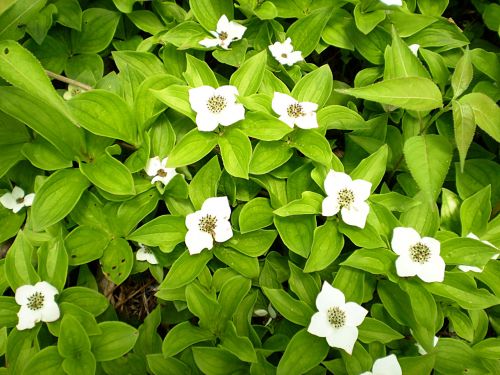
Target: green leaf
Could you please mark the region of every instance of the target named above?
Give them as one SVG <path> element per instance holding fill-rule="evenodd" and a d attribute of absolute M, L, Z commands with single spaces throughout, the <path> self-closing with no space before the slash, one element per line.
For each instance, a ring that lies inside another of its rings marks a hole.
<path fill-rule="evenodd" d="M 219 317 L 221 311 L 221 307 L 215 299 L 215 297 L 212 293 L 208 293 L 206 289 L 197 282 L 193 282 L 186 286 L 185 293 L 186 301 L 189 311 L 197 317 L 199 318 L 199 323 L 200 327 L 208 329 L 213 332 L 217 331 L 219 326 L 223 321 Z"/>
<path fill-rule="evenodd" d="M 5 266 L 6 277 L 10 287 L 14 290 L 23 285 L 33 285 L 41 279 L 36 272 L 31 262 L 33 250 L 33 246 L 26 237 L 23 231 L 19 231 L 15 240 L 6 255 Z"/>
<path fill-rule="evenodd" d="M 363 87 L 347 89 L 336 89 L 337 92 L 355 97 L 398 107 L 409 110 L 422 111 L 426 111 L 441 107 L 443 106 L 441 93 L 437 86 L 430 80 L 426 78 L 416 77 L 406 77 L 382 81 L 374 84 Z"/>
<path fill-rule="evenodd" d="M 65 373 L 62 367 L 63 359 L 60 355 L 58 351 L 56 346 L 49 346 L 44 348 L 37 353 L 27 362 L 26 367 L 23 374 L 28 375 L 64 375 Z"/>
<path fill-rule="evenodd" d="M 59 338 L 57 346 L 60 354 L 63 358 L 77 358 L 82 354 L 90 350 L 91 344 L 88 336 L 84 329 L 78 320 L 71 315 L 65 315 L 62 319 Z"/>
<path fill-rule="evenodd" d="M 195 119 L 195 112 L 191 108 L 189 100 L 189 91 L 190 87 L 183 85 L 176 84 L 172 84 L 162 90 L 151 90 L 151 91 L 157 99 L 161 101 L 171 108 L 180 113 L 190 118 L 194 123 Z"/>
<path fill-rule="evenodd" d="M 99 327 L 102 332 L 100 335 L 91 336 L 90 340 L 92 347 L 92 351 L 97 361 L 109 361 L 123 356 L 133 348 L 138 337 L 138 331 L 133 327 L 123 322 L 113 321 L 99 323 Z"/>
<path fill-rule="evenodd" d="M 302 257 L 307 258 L 310 253 L 313 241 L 313 234 L 316 227 L 316 218 L 312 215 L 304 215 L 300 216 L 291 216 L 285 217 L 275 216 L 274 223 L 279 233 L 282 240 L 289 249 Z"/>
<path fill-rule="evenodd" d="M 78 226 L 67 235 L 64 241 L 65 246 L 69 259 L 69 265 L 79 265 L 87 263 L 100 258 L 102 255 L 109 242 L 109 236 L 101 229 L 84 225 L 82 226 Z"/>
<path fill-rule="evenodd" d="M 74 207 L 80 198 L 82 194 L 89 186 L 89 180 L 76 169 L 65 169 L 56 172 L 45 180 L 43 184 L 37 192 L 31 212 L 32 216 L 33 226 L 39 230 L 41 230 L 62 220 Z"/>
<path fill-rule="evenodd" d="M 274 308 L 286 319 L 296 324 L 306 327 L 309 325 L 311 317 L 313 314 L 313 310 L 305 302 L 294 299 L 288 293 L 281 289 L 273 289 L 265 287 L 262 287 L 262 291 L 269 300 Z"/>
<path fill-rule="evenodd" d="M 187 54 L 186 56 L 187 66 L 186 70 L 183 74 L 184 77 L 189 86 L 193 87 L 197 87 L 205 85 L 210 86 L 215 88 L 218 87 L 218 82 L 213 72 L 205 61 L 199 60 L 191 55 Z"/>
<path fill-rule="evenodd" d="M 179 288 L 188 284 L 196 278 L 202 271 L 205 267 L 207 263 L 211 260 L 213 255 L 211 251 L 205 250 L 199 254 L 191 255 L 186 251 L 173 263 L 166 277 L 159 287 L 159 291 L 157 295 L 160 299 L 162 293 L 161 289 L 172 289 Z"/>
<path fill-rule="evenodd" d="M 477 92 L 468 94 L 459 99 L 460 104 L 468 104 L 472 109 L 474 113 L 475 123 L 483 130 L 498 142 L 500 142 L 500 107 L 488 96 L 482 93 Z"/>
<path fill-rule="evenodd" d="M 60 302 L 59 305 L 60 311 L 62 316 L 70 315 L 77 319 L 81 324 L 89 336 L 101 333 L 95 318 L 91 313 L 72 303 L 64 302 Z M 55 336 L 59 336 L 60 332 L 62 319 L 52 322 L 48 323 L 48 327 L 51 334 Z"/>
<path fill-rule="evenodd" d="M 339 224 L 339 231 L 344 234 L 357 246 L 369 249 L 374 249 L 379 248 L 386 247 L 386 244 L 383 240 L 378 230 L 374 226 L 367 222 L 362 230 L 361 228 L 349 225 L 341 221 Z"/>
<path fill-rule="evenodd" d="M 441 255 L 446 264 L 459 265 L 466 265 L 479 267 L 481 268 L 485 266 L 492 257 L 498 253 L 497 249 L 480 241 L 469 238 L 451 238 L 441 243 Z"/>
<path fill-rule="evenodd" d="M 331 165 L 332 153 L 331 147 L 326 138 L 317 132 L 309 130 L 296 129 L 292 134 L 290 138 L 290 145 L 297 149 L 312 160 L 327 166 Z"/>
<path fill-rule="evenodd" d="M 112 92 L 97 89 L 79 94 L 70 100 L 68 104 L 79 125 L 97 135 L 120 139 L 134 145 L 138 143 L 136 128 L 131 111 L 123 99 L 116 94 Z"/>
<path fill-rule="evenodd" d="M 189 2 L 190 8 L 196 18 L 199 22 L 206 30 L 211 31 L 216 30 L 216 26 L 218 21 L 222 15 L 226 15 L 231 22 L 234 16 L 233 2 L 229 0 L 190 0 Z"/>
<path fill-rule="evenodd" d="M 337 222 L 328 220 L 322 226 L 315 228 L 311 251 L 304 268 L 304 272 L 310 272 L 321 271 L 330 265 L 339 255 L 344 245 L 344 237 L 338 230 Z"/>
<path fill-rule="evenodd" d="M 352 267 L 374 274 L 378 274 L 387 275 L 392 267 L 397 257 L 393 251 L 381 248 L 375 249 L 359 249 L 353 252 L 341 265 Z"/>
<path fill-rule="evenodd" d="M 454 94 L 454 98 L 459 97 L 469 86 L 472 80 L 473 76 L 473 69 L 471 56 L 470 52 L 468 48 L 466 48 L 462 57 L 458 61 L 454 72 L 451 79 L 451 83 L 453 90 Z"/>
<path fill-rule="evenodd" d="M 370 33 L 378 24 L 384 20 L 386 16 L 386 12 L 381 9 L 369 12 L 365 12 L 362 10 L 362 6 L 359 2 L 354 9 L 354 18 L 358 29 L 365 34 Z"/>
<path fill-rule="evenodd" d="M 110 241 L 104 252 L 104 254 L 101 258 L 100 261 L 104 275 L 111 280 L 114 284 L 119 285 L 125 281 L 131 273 L 134 263 L 134 255 L 128 242 L 122 238 L 115 238 Z"/>
<path fill-rule="evenodd" d="M 367 129 L 368 126 L 363 118 L 356 112 L 346 107 L 338 105 L 331 105 L 319 110 L 317 114 L 318 122 L 321 128 L 345 130 L 356 130 Z"/>
<path fill-rule="evenodd" d="M 68 268 L 68 255 L 65 248 L 65 244 L 61 236 L 48 242 L 39 247 L 37 254 L 38 256 L 38 273 L 41 279 L 48 282 L 59 290 L 63 290 L 66 283 L 66 279 Z"/>
<path fill-rule="evenodd" d="M 491 186 L 488 185 L 473 195 L 464 200 L 460 208 L 460 217 L 462 225 L 462 235 L 466 236 L 470 233 L 476 234 L 477 233 L 481 234 L 486 230 L 488 222 L 490 218 L 492 209 L 491 204 Z"/>
<path fill-rule="evenodd" d="M 300 18 L 296 21 L 288 28 L 286 36 L 291 38 L 293 45 L 295 51 L 301 51 L 304 58 L 313 52 L 319 42 L 322 32 L 330 18 L 331 14 L 330 9 L 321 8 L 314 11 L 302 18 Z"/>
<path fill-rule="evenodd" d="M 468 150 L 473 140 L 476 128 L 474 112 L 471 106 L 465 103 L 461 103 L 455 100 L 452 102 L 455 142 L 459 153 L 461 171 L 463 171 Z"/>
<path fill-rule="evenodd" d="M 67 375 L 79 375 L 81 374 L 86 375 L 90 375 L 95 374 L 96 368 L 96 363 L 95 359 L 93 355 L 90 351 L 85 351 L 79 354 L 78 358 L 65 358 L 62 365 L 63 369 Z"/>
<path fill-rule="evenodd" d="M 217 134 L 209 132 L 201 132 L 194 128 L 181 138 L 181 139 L 172 150 L 168 159 L 167 167 L 177 167 L 192 164 L 204 157 L 213 149 L 219 140 Z"/>
<path fill-rule="evenodd" d="M 10 328 L 16 326 L 19 320 L 17 314 L 20 308 L 16 302 L 14 297 L 0 296 L 0 326 Z"/>
<path fill-rule="evenodd" d="M 372 183 L 371 189 L 372 193 L 377 187 L 380 183 L 385 173 L 389 150 L 387 145 L 384 145 L 375 152 L 368 157 L 362 160 L 353 171 L 352 171 L 350 175 L 353 180 L 358 179 L 362 179 Z"/>
<path fill-rule="evenodd" d="M 273 223 L 273 210 L 270 204 L 269 199 L 260 197 L 251 200 L 243 206 L 240 212 L 239 220 L 239 224 L 242 235 L 243 234 L 269 226 Z"/>
<path fill-rule="evenodd" d="M 263 112 L 247 112 L 245 115 L 245 119 L 239 122 L 239 127 L 247 136 L 261 140 L 268 141 L 277 141 L 282 139 L 286 135 L 292 132 L 293 129 L 277 118 L 276 117 Z"/>
<path fill-rule="evenodd" d="M 202 167 L 196 174 L 189 185 L 189 195 L 195 209 L 199 210 L 206 199 L 217 195 L 217 189 L 220 177 L 222 172 L 219 165 L 218 159 L 215 155 L 211 160 Z"/>
<path fill-rule="evenodd" d="M 185 224 L 185 217 L 166 215 L 162 215 L 151 220 L 133 232 L 128 237 L 128 239 L 150 246 L 159 246 L 163 248 L 173 249 L 178 244 L 184 241 L 184 238 L 187 231 Z"/>
<path fill-rule="evenodd" d="M 242 131 L 235 128 L 229 128 L 224 130 L 223 134 L 219 138 L 219 145 L 225 170 L 232 176 L 241 178 L 248 179 L 248 175 L 252 150 L 251 144 L 249 139 Z"/>
<path fill-rule="evenodd" d="M 288 263 L 290 270 L 290 276 L 288 281 L 291 291 L 295 293 L 299 298 L 301 300 L 309 304 L 309 306 L 314 307 L 317 295 L 320 291 L 318 280 L 312 276 L 306 273 L 299 267 L 290 261 Z"/>
<path fill-rule="evenodd" d="M 242 373 L 248 373 L 248 367 L 245 363 L 241 361 L 235 356 L 223 349 L 210 347 L 194 347 L 192 350 L 195 362 L 197 366 L 201 371 L 203 373 L 209 375 L 224 375 Z"/>
<path fill-rule="evenodd" d="M 230 79 L 230 84 L 237 87 L 239 95 L 244 96 L 248 96 L 256 93 L 261 84 L 266 67 L 267 55 L 267 51 L 264 50 L 247 59 L 233 74 Z"/>
<path fill-rule="evenodd" d="M 194 344 L 205 341 L 213 340 L 215 337 L 210 331 L 194 326 L 189 321 L 184 321 L 174 326 L 167 334 L 163 342 L 162 349 L 163 356 L 171 357 L 176 355 Z"/>
<path fill-rule="evenodd" d="M 108 308 L 109 304 L 105 296 L 98 292 L 88 288 L 82 287 L 71 287 L 63 290 L 60 294 L 58 300 L 59 303 L 66 302 L 72 303 L 96 316 L 100 315 Z"/>
<path fill-rule="evenodd" d="M 262 255 L 266 253 L 276 239 L 277 234 L 275 230 L 258 230 L 243 234 L 239 234 L 235 233 L 231 239 L 227 242 L 225 244 L 235 249 L 248 256 L 253 257 L 257 257 Z"/>
<path fill-rule="evenodd" d="M 221 307 L 221 312 L 218 318 L 223 321 L 230 320 L 236 311 L 236 310 L 239 305 L 250 290 L 251 286 L 251 281 L 245 277 L 239 276 L 235 276 L 227 280 L 222 286 L 218 298 L 218 302 Z"/>
<path fill-rule="evenodd" d="M 230 248 L 221 247 L 217 247 L 214 252 L 216 257 L 231 268 L 233 270 L 250 279 L 257 279 L 259 275 L 260 270 L 258 261 L 256 257 L 251 257 L 234 250 Z"/>
<path fill-rule="evenodd" d="M 383 344 L 386 344 L 392 341 L 402 339 L 404 338 L 404 336 L 390 327 L 386 324 L 376 319 L 369 317 L 365 317 L 361 325 L 358 327 L 359 331 L 359 340 L 365 343 L 379 342 Z"/>
<path fill-rule="evenodd" d="M 311 370 L 324 360 L 329 351 L 329 347 L 325 339 L 310 334 L 304 328 L 295 334 L 290 341 L 278 365 L 276 375 L 297 374 L 301 374 L 306 373 Z M 297 353 L 301 353 L 301 355 L 297 355 Z"/>
<path fill-rule="evenodd" d="M 274 170 L 288 161 L 293 156 L 293 151 L 287 142 L 281 141 L 261 141 L 255 146 L 250 163 L 250 174 L 261 175 Z"/>
<path fill-rule="evenodd" d="M 476 354 L 483 358 L 495 359 L 496 360 L 500 359 L 500 338 L 488 338 L 476 344 L 473 348 Z"/>
<path fill-rule="evenodd" d="M 105 49 L 110 43 L 115 33 L 120 18 L 120 14 L 103 8 L 87 8 L 82 15 L 82 27 L 81 31 L 71 30 L 71 43 L 74 52 L 81 53 L 98 53 Z"/>
<path fill-rule="evenodd" d="M 423 135 L 413 137 L 407 140 L 404 145 L 404 151 L 405 159 L 412 176 L 418 184 L 419 188 L 429 194 L 430 197 L 436 199 L 439 194 L 450 165 L 452 156 L 452 148 L 446 137 L 439 135 Z"/>
<path fill-rule="evenodd" d="M 308 191 L 304 191 L 301 198 L 290 202 L 286 205 L 274 211 L 275 215 L 286 217 L 286 216 L 299 215 L 315 215 L 321 213 L 321 208 L 323 199 L 324 199 L 322 195 Z"/>
<path fill-rule="evenodd" d="M 323 107 L 326 103 L 330 96 L 333 88 L 333 81 L 331 69 L 328 65 L 324 65 L 319 68 L 306 75 L 299 80 L 293 89 L 291 95 L 300 102 L 312 102 L 318 104 L 319 108 Z"/>
<path fill-rule="evenodd" d="M 0 40 L 11 39 L 18 40 L 24 36 L 24 27 L 28 21 L 36 15 L 46 4 L 46 0 L 18 0 L 13 2 L 13 4 L 9 4 L 9 1 L 3 2 L 0 6 L 3 10 L 0 15 L 0 25 L 3 25 L 0 29 Z"/>
<path fill-rule="evenodd" d="M 237 357 L 242 361 L 247 362 L 257 362 L 257 355 L 252 343 L 248 337 L 241 336 L 237 334 L 236 328 L 233 322 L 229 321 L 223 334 L 221 338 L 221 342 L 220 347 L 235 355 Z"/>
<path fill-rule="evenodd" d="M 169 357 L 165 358 L 162 354 L 150 354 L 146 356 L 149 369 L 152 371 L 154 375 L 175 375 L 180 374 L 189 373 L 190 369 L 185 363 L 177 359 Z"/>

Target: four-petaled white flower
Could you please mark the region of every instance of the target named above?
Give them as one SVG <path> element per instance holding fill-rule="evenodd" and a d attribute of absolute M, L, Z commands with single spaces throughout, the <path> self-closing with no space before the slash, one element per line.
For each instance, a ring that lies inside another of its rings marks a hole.
<path fill-rule="evenodd" d="M 425 282 L 443 282 L 445 273 L 445 263 L 443 259 L 440 255 L 440 242 L 434 238 L 428 237 L 421 237 L 414 228 L 398 227 L 394 229 L 391 245 L 394 252 L 399 255 L 396 261 L 396 266 L 397 274 L 401 277 L 417 276 Z"/>
<path fill-rule="evenodd" d="M 347 224 L 359 227 L 364 228 L 369 211 L 369 206 L 366 201 L 370 195 L 372 183 L 364 180 L 358 179 L 353 181 L 350 176 L 342 172 L 338 172 L 330 170 L 324 182 L 324 188 L 327 196 L 322 203 L 322 216 L 332 216 L 336 214 L 340 211 L 343 221 Z"/>
<path fill-rule="evenodd" d="M 136 253 L 136 259 L 139 261 L 146 261 L 151 264 L 154 265 L 158 264 L 158 261 L 152 250 L 148 247 L 142 244 L 139 244 L 139 248 L 137 252 Z"/>
<path fill-rule="evenodd" d="M 284 43 L 276 42 L 268 47 L 271 53 L 276 60 L 283 65 L 287 65 L 291 66 L 298 62 L 303 60 L 303 58 L 300 51 L 294 51 L 290 38 L 287 38 Z"/>
<path fill-rule="evenodd" d="M 218 88 L 214 88 L 210 86 L 202 86 L 195 88 L 189 89 L 189 99 L 191 107 L 197 114 L 196 119 L 196 125 L 200 131 L 212 131 L 216 129 L 219 124 L 223 126 L 228 126 L 244 119 L 245 110 L 242 104 L 236 103 L 236 98 L 238 91 L 235 86 L 227 85 Z"/>
<path fill-rule="evenodd" d="M 149 159 L 146 166 L 145 170 L 148 175 L 152 177 L 151 183 L 153 184 L 159 180 L 165 187 L 175 175 L 177 175 L 175 168 L 167 168 L 166 166 L 168 159 L 168 157 L 161 159 L 157 156 Z"/>
<path fill-rule="evenodd" d="M 35 196 L 34 192 L 25 196 L 24 190 L 17 186 L 13 188 L 12 193 L 6 193 L 0 197 L 0 203 L 6 208 L 11 210 L 15 213 L 19 212 L 23 207 L 27 207 L 32 205 Z"/>
<path fill-rule="evenodd" d="M 220 243 L 228 240 L 234 235 L 229 220 L 231 213 L 229 202 L 227 197 L 213 197 L 205 200 L 200 210 L 187 215 L 185 223 L 188 230 L 185 237 L 185 243 L 191 255 L 200 253 L 204 249 L 213 249 L 214 241 Z"/>
<path fill-rule="evenodd" d="M 409 47 L 409 48 L 414 55 L 417 56 L 418 56 L 418 51 L 420 47 L 420 45 L 418 44 L 411 44 Z"/>
<path fill-rule="evenodd" d="M 398 6 L 402 6 L 402 0 L 379 0 L 386 5 L 390 6 L 394 5 Z"/>
<path fill-rule="evenodd" d="M 318 128 L 318 124 L 315 110 L 316 111 L 318 107 L 317 103 L 307 102 L 299 102 L 291 96 L 279 92 L 275 92 L 272 101 L 272 110 L 279 115 L 279 119 L 284 122 L 290 127 L 293 128 L 295 124 L 300 128 L 305 129 Z"/>
<path fill-rule="evenodd" d="M 377 359 L 373 365 L 372 371 L 368 371 L 361 374 L 362 375 L 402 375 L 402 369 L 397 359 L 396 355 L 392 354 L 382 358 Z"/>
<path fill-rule="evenodd" d="M 15 300 L 21 307 L 17 315 L 19 319 L 16 328 L 20 330 L 30 329 L 34 327 L 36 323 L 41 321 L 46 322 L 53 322 L 60 318 L 60 312 L 58 304 L 55 302 L 54 297 L 59 292 L 56 288 L 47 282 L 42 281 L 32 285 L 24 285 L 16 289 L 15 294 Z"/>
<path fill-rule="evenodd" d="M 208 48 L 219 46 L 227 50 L 231 42 L 241 39 L 247 28 L 233 21 L 229 21 L 226 15 L 222 15 L 218 21 L 216 31 L 209 31 L 215 38 L 205 38 L 198 43 Z"/>
<path fill-rule="evenodd" d="M 358 336 L 358 326 L 362 323 L 368 311 L 357 303 L 353 302 L 345 302 L 345 297 L 342 291 L 335 288 L 325 281 L 319 294 L 316 299 L 316 306 L 318 310 L 312 317 L 307 330 L 312 334 L 321 337 L 325 337 L 330 346 L 344 349 L 347 353 L 352 354 L 353 348 Z"/>
<path fill-rule="evenodd" d="M 484 269 L 484 267 L 482 268 L 477 267 L 473 266 L 463 265 L 459 265 L 458 267 L 461 271 L 466 272 L 473 271 L 471 272 L 481 273 Z M 470 233 L 465 237 L 469 238 L 481 241 L 481 242 L 496 249 L 497 249 L 495 245 L 494 245 L 488 241 L 482 241 L 475 234 L 471 233 Z M 494 254 L 491 258 L 491 259 L 496 260 L 500 255 L 500 254 Z"/>

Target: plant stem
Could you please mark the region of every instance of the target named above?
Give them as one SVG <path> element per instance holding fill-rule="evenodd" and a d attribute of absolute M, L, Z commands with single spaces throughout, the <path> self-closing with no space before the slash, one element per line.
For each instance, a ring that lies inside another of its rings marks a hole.
<path fill-rule="evenodd" d="M 55 73 L 48 70 L 45 70 L 46 74 L 50 77 L 57 80 L 71 85 L 76 86 L 84 90 L 88 91 L 92 90 L 92 87 L 88 85 L 83 83 L 63 76 Z"/>

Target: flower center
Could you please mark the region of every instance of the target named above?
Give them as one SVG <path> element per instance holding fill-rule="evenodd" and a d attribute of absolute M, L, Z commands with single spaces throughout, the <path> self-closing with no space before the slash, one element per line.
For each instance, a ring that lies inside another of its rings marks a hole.
<path fill-rule="evenodd" d="M 281 56 L 283 58 L 287 58 L 287 54 L 286 53 L 282 53 Z"/>
<path fill-rule="evenodd" d="M 142 251 L 146 254 L 152 254 L 152 250 L 148 247 L 147 246 L 143 246 L 142 249 Z"/>
<path fill-rule="evenodd" d="M 211 215 L 207 215 L 202 218 L 201 219 L 199 223 L 199 228 L 200 230 L 210 234 L 213 236 L 214 234 L 215 229 L 217 221 L 216 217 Z"/>
<path fill-rule="evenodd" d="M 304 114 L 302 106 L 298 103 L 294 103 L 296 104 L 291 104 L 287 109 L 287 113 L 289 117 L 297 118 L 303 116 Z"/>
<path fill-rule="evenodd" d="M 340 328 L 344 326 L 346 318 L 346 314 L 343 310 L 338 307 L 332 307 L 328 309 L 327 313 L 327 317 L 329 322 L 332 326 L 336 328 Z"/>
<path fill-rule="evenodd" d="M 28 302 L 27 307 L 32 310 L 35 311 L 41 309 L 44 305 L 44 299 L 45 299 L 44 295 L 40 292 L 36 292 L 29 297 L 28 298 Z"/>
<path fill-rule="evenodd" d="M 350 189 L 344 188 L 338 192 L 338 196 L 337 200 L 340 207 L 343 208 L 349 208 L 354 202 L 354 195 L 352 191 Z"/>
<path fill-rule="evenodd" d="M 223 32 L 219 33 L 219 39 L 222 40 L 222 41 L 227 39 L 228 38 L 228 34 L 226 32 L 222 31 Z"/>
<path fill-rule="evenodd" d="M 227 102 L 225 98 L 219 95 L 215 95 L 211 97 L 210 97 L 207 102 L 207 107 L 209 111 L 215 114 L 219 113 L 227 107 Z"/>
<path fill-rule="evenodd" d="M 16 199 L 16 203 L 21 204 L 24 202 L 24 197 L 21 197 Z"/>
<path fill-rule="evenodd" d="M 411 260 L 414 262 L 422 264 L 426 263 L 430 258 L 431 254 L 429 247 L 419 242 L 419 243 L 416 244 L 410 247 L 409 251 Z"/>
<path fill-rule="evenodd" d="M 160 169 L 157 171 L 157 175 L 161 177 L 165 177 L 167 174 L 167 173 L 164 169 Z"/>

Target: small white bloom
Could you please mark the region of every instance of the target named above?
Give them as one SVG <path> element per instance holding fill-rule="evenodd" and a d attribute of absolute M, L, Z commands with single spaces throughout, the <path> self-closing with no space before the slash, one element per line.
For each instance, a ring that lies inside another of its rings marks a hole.
<path fill-rule="evenodd" d="M 233 235 L 232 227 L 229 221 L 231 210 L 227 197 L 213 197 L 205 200 L 200 210 L 187 215 L 185 223 L 188 230 L 185 237 L 185 242 L 191 255 L 200 253 L 204 248 L 209 250 L 213 248 L 214 241 L 220 243 L 229 240 Z"/>
<path fill-rule="evenodd" d="M 276 60 L 283 65 L 287 65 L 291 66 L 298 62 L 303 60 L 303 58 L 300 51 L 294 51 L 290 38 L 287 38 L 284 43 L 276 42 L 268 47 L 271 53 Z"/>
<path fill-rule="evenodd" d="M 239 40 L 243 37 L 244 32 L 246 31 L 246 27 L 239 24 L 233 21 L 229 21 L 226 15 L 222 15 L 218 21 L 216 31 L 209 31 L 215 38 L 205 38 L 198 43 L 208 48 L 218 46 L 222 47 L 224 49 L 228 49 L 230 43 L 234 41 Z"/>
<path fill-rule="evenodd" d="M 167 168 L 166 166 L 168 158 L 161 159 L 157 156 L 149 159 L 146 166 L 145 170 L 147 174 L 153 178 L 151 182 L 153 184 L 159 180 L 165 187 L 175 175 L 177 175 L 175 168 Z"/>
<path fill-rule="evenodd" d="M 279 92 L 275 92 L 272 102 L 272 110 L 280 116 L 279 119 L 284 122 L 290 127 L 293 128 L 295 124 L 300 128 L 305 129 L 318 128 L 318 124 L 315 110 L 316 111 L 318 107 L 317 103 L 307 102 L 299 102 L 290 96 Z"/>
<path fill-rule="evenodd" d="M 218 88 L 214 88 L 210 86 L 202 86 L 195 88 L 189 89 L 189 99 L 191 107 L 197 114 L 196 119 L 197 128 L 201 131 L 212 131 L 216 129 L 219 124 L 223 126 L 228 126 L 244 119 L 245 110 L 242 104 L 236 103 L 236 98 L 239 94 L 236 86 L 226 85 Z"/>
<path fill-rule="evenodd" d="M 475 267 L 476 266 L 459 265 L 458 267 L 461 271 L 465 272 L 469 272 L 469 271 L 473 272 L 480 273 L 484 270 L 484 266 L 483 268 Z M 497 249 L 493 244 L 488 241 L 481 241 L 475 234 L 471 233 L 469 233 L 466 237 L 480 241 L 485 244 L 494 248 Z M 498 259 L 498 258 L 500 254 L 495 254 L 490 258 L 494 260 Z"/>
<path fill-rule="evenodd" d="M 37 283 L 34 285 L 24 285 L 16 289 L 15 294 L 15 300 L 21 307 L 17 315 L 19 319 L 16 329 L 21 330 L 30 329 L 34 327 L 36 323 L 41 321 L 46 322 L 53 322 L 60 318 L 60 312 L 59 307 L 53 298 L 59 292 L 56 288 L 47 282 L 43 281 Z"/>
<path fill-rule="evenodd" d="M 139 244 L 139 248 L 137 252 L 136 253 L 136 259 L 139 261 L 146 261 L 151 264 L 154 265 L 158 264 L 158 261 L 156 257 L 150 248 L 142 244 Z"/>
<path fill-rule="evenodd" d="M 443 282 L 445 273 L 445 263 L 440 254 L 440 242 L 434 238 L 428 237 L 421 237 L 417 231 L 412 228 L 398 227 L 394 229 L 391 245 L 394 252 L 399 255 L 396 264 L 397 274 L 401 277 L 417 276 L 425 282 Z"/>
<path fill-rule="evenodd" d="M 358 326 L 362 323 L 368 311 L 357 303 L 351 302 L 345 302 L 345 297 L 342 291 L 335 288 L 325 281 L 319 294 L 316 299 L 316 306 L 318 310 L 312 317 L 307 330 L 312 334 L 321 337 L 325 337 L 330 346 L 344 349 L 347 353 L 352 354 L 353 348 L 358 336 Z"/>
<path fill-rule="evenodd" d="M 426 355 L 427 353 L 427 352 L 419 343 L 415 343 L 415 345 L 417 348 L 419 354 L 422 355 Z M 439 339 L 438 337 L 434 336 L 433 343 L 433 347 L 436 347 L 437 343 L 438 343 Z"/>
<path fill-rule="evenodd" d="M 371 372 L 369 371 L 363 373 L 360 375 L 401 375 L 402 371 L 401 367 L 397 359 L 396 355 L 392 354 L 391 355 L 378 359 L 374 362 L 373 367 Z"/>
<path fill-rule="evenodd" d="M 17 186 L 13 188 L 12 193 L 6 193 L 0 197 L 0 203 L 6 208 L 11 210 L 15 213 L 19 212 L 23 207 L 27 207 L 32 205 L 35 196 L 34 192 L 25 196 L 24 190 Z"/>
<path fill-rule="evenodd" d="M 350 176 L 342 172 L 337 172 L 330 170 L 324 182 L 324 186 L 327 196 L 322 203 L 322 216 L 332 216 L 336 214 L 340 211 L 342 216 L 342 220 L 347 224 L 359 227 L 364 228 L 369 211 L 369 206 L 366 201 L 370 195 L 372 183 L 364 180 L 358 179 L 353 181 Z"/>
<path fill-rule="evenodd" d="M 390 6 L 394 5 L 398 6 L 402 6 L 402 0 L 379 0 L 386 5 Z"/>
<path fill-rule="evenodd" d="M 68 85 L 68 90 L 64 92 L 63 97 L 65 100 L 69 100 L 73 98 L 75 96 L 81 93 L 87 91 L 77 86 L 71 85 L 72 84 Z"/>
<path fill-rule="evenodd" d="M 418 51 L 420 47 L 420 45 L 418 44 L 411 44 L 409 47 L 409 48 L 414 55 L 417 56 L 418 56 Z"/>

